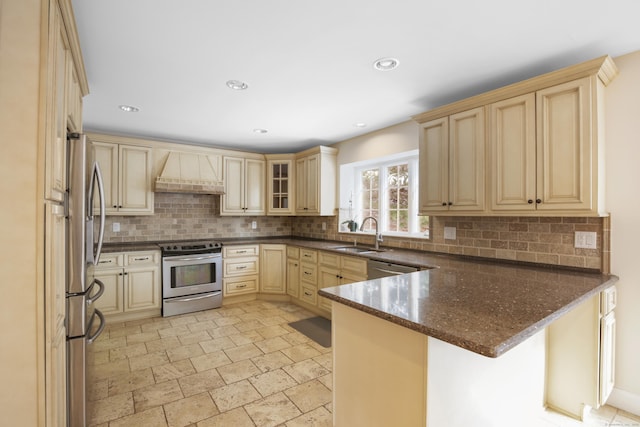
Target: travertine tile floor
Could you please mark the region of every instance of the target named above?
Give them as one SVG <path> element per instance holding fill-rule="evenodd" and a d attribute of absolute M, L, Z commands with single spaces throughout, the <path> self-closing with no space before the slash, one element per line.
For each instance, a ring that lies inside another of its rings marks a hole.
<path fill-rule="evenodd" d="M 92 406 L 90 414 L 90 426 L 109 427 L 133 426 L 262 427 L 276 426 L 297 427 L 332 426 L 332 362 L 331 349 L 323 347 L 291 328 L 287 323 L 314 316 L 311 312 L 289 303 L 254 301 L 211 310 L 171 317 L 110 324 L 92 346 L 89 356 Z M 609 406 L 591 414 L 588 422 L 582 423 L 549 411 L 544 413 L 537 424 L 541 427 L 611 427 L 615 426 L 640 427 L 640 420 Z M 524 424 L 514 421 L 514 426 Z"/>

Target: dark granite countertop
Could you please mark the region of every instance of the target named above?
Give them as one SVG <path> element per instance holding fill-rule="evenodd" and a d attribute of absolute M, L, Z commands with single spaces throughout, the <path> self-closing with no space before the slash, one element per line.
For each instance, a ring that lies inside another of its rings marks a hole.
<path fill-rule="evenodd" d="M 347 242 L 314 240 L 286 237 L 265 237 L 261 238 L 216 239 L 226 245 L 257 243 L 279 243 L 396 263 L 424 268 L 429 270 L 397 276 L 320 289 L 320 295 L 364 312 L 474 352 L 490 357 L 497 357 L 524 341 L 584 301 L 611 286 L 618 280 L 617 276 L 554 266 L 504 262 L 500 260 L 485 260 L 459 256 L 392 248 L 378 252 L 350 253 L 335 248 L 351 245 Z M 134 251 L 159 249 L 159 245 L 169 241 L 154 242 L 110 243 L 104 246 L 104 252 Z"/>

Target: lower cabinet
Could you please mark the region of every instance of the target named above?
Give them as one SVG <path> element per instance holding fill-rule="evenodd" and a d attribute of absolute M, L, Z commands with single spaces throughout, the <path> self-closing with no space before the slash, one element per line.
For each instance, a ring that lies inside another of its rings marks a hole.
<path fill-rule="evenodd" d="M 260 261 L 260 245 L 256 244 L 248 245 L 223 246 L 223 296 L 232 296 L 257 293 L 259 289 Z"/>
<path fill-rule="evenodd" d="M 300 288 L 300 248 L 291 246 L 287 246 L 287 274 L 286 272 L 287 279 L 286 286 L 287 294 L 295 298 L 299 298 Z"/>
<path fill-rule="evenodd" d="M 260 258 L 262 266 L 260 273 L 260 293 L 278 294 L 285 295 L 286 293 L 286 245 L 282 244 L 262 244 L 260 247 Z"/>
<path fill-rule="evenodd" d="M 614 386 L 615 313 L 616 297 L 616 287 L 611 287 L 586 301 L 550 325 L 547 330 L 548 349 L 547 354 L 547 405 L 582 420 L 585 406 L 597 408 L 605 404 Z"/>
<path fill-rule="evenodd" d="M 160 264 L 160 251 L 142 251 L 138 252 L 106 253 L 102 255 L 99 264 L 95 267 L 94 274 L 105 286 L 104 294 L 96 301 L 95 305 L 105 316 L 122 315 L 144 312 L 151 310 L 160 312 L 162 300 Z"/>
<path fill-rule="evenodd" d="M 319 289 L 324 288 L 362 281 L 367 279 L 367 263 L 366 259 L 355 257 L 343 256 L 328 252 L 319 252 Z M 318 295 L 318 306 L 327 311 L 331 312 L 331 300 Z"/>

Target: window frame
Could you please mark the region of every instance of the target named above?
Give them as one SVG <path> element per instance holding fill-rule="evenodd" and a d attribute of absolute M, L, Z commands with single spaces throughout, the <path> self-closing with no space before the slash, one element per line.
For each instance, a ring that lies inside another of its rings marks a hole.
<path fill-rule="evenodd" d="M 404 237 L 429 239 L 429 231 L 423 232 L 419 231 L 420 224 L 419 207 L 419 166 L 418 149 L 407 152 L 344 165 L 341 168 L 340 189 L 349 193 L 348 202 L 349 209 L 340 209 L 339 223 L 341 224 L 349 219 L 354 219 L 358 224 L 358 230 L 364 218 L 359 218 L 362 211 L 361 200 L 362 189 L 361 184 L 361 176 L 364 171 L 378 168 L 378 221 L 379 233 L 392 237 Z M 387 227 L 389 218 L 388 173 L 388 168 L 408 163 L 409 185 L 409 193 L 408 197 L 409 203 L 408 227 L 410 231 L 406 232 L 396 231 L 389 231 Z M 366 234 L 374 234 L 372 221 L 368 221 L 366 227 L 371 229 L 362 232 Z M 341 200 L 346 200 L 343 194 L 340 194 Z M 348 218 L 350 213 L 352 217 Z"/>

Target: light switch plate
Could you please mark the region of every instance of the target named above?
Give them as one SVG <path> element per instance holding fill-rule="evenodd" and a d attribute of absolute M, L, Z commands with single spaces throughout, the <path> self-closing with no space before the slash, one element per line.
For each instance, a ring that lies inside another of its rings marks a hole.
<path fill-rule="evenodd" d="M 114 222 L 112 226 L 112 231 L 115 232 L 120 232 L 120 223 L 116 222 Z"/>
<path fill-rule="evenodd" d="M 257 221 L 252 221 L 251 224 L 251 228 L 253 229 L 257 229 Z"/>
<path fill-rule="evenodd" d="M 456 238 L 456 227 L 444 227 L 444 238 L 448 240 L 455 240 Z"/>
<path fill-rule="evenodd" d="M 597 232 L 591 232 L 575 231 L 575 240 L 574 247 L 577 248 L 593 249 L 597 249 Z"/>
<path fill-rule="evenodd" d="M 322 231 L 326 231 L 327 227 L 327 226 L 326 222 L 322 222 Z"/>

